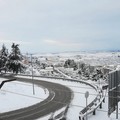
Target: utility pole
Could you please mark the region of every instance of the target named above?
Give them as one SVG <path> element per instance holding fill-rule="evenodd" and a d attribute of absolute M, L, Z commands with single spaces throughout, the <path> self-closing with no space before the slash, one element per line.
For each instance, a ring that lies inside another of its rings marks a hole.
<path fill-rule="evenodd" d="M 33 96 L 35 93 L 34 85 L 33 74 L 33 63 L 32 58 L 32 54 L 30 54 L 31 56 L 31 61 L 32 73 L 32 79 L 33 91 Z"/>
<path fill-rule="evenodd" d="M 118 90 L 119 92 L 119 85 L 118 87 L 119 81 L 119 77 L 118 79 L 119 73 L 120 72 L 116 71 L 117 77 L 116 84 L 116 88 L 117 94 L 116 92 L 117 95 L 116 102 L 117 100 L 116 104 L 117 102 L 116 107 L 116 119 L 118 119 L 118 108 L 119 110 L 118 106 L 119 98 L 118 100 L 119 95 Z"/>

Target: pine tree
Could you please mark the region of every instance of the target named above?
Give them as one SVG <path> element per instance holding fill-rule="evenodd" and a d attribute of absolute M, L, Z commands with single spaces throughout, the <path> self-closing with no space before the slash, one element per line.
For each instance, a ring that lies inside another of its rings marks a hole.
<path fill-rule="evenodd" d="M 3 70 L 4 69 L 6 73 L 6 63 L 8 59 L 8 51 L 5 46 L 4 43 L 0 52 L 0 70 Z"/>
<path fill-rule="evenodd" d="M 20 70 L 21 71 L 22 64 L 21 66 L 22 55 L 21 55 L 19 47 L 18 46 L 20 45 L 16 44 L 15 46 L 14 42 L 11 47 L 12 49 L 11 54 L 10 52 L 9 59 L 7 65 L 7 66 L 10 71 L 14 71 L 12 72 L 17 74 Z"/>

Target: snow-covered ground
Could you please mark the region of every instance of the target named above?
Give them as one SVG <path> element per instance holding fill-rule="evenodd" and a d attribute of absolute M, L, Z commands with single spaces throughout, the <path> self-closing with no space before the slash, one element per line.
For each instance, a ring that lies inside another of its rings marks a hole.
<path fill-rule="evenodd" d="M 1 90 L 0 91 L 0 104 L 1 102 L 0 112 L 3 112 L 28 106 L 36 103 L 39 102 L 41 97 L 39 99 L 39 96 L 43 95 L 43 101 L 49 94 L 50 93 L 45 94 L 45 92 L 43 88 L 38 88 L 40 87 L 35 86 L 35 95 L 32 95 L 32 85 L 28 83 L 14 82 L 16 81 L 9 83 L 5 84 Z M 95 66 L 99 65 L 102 66 L 111 66 L 111 68 L 115 68 L 118 66 L 120 69 L 120 52 L 93 52 L 89 53 L 85 52 L 78 52 L 74 53 L 71 53 L 51 54 L 43 56 L 42 54 L 43 58 L 44 58 L 48 58 L 43 60 L 46 61 L 46 63 L 50 61 L 48 61 L 50 58 L 51 63 L 63 63 L 68 59 L 73 59 L 77 62 L 82 61 L 88 64 Z M 79 112 L 86 106 L 85 97 L 85 92 L 88 91 L 89 91 L 90 95 L 88 99 L 88 103 L 89 103 L 96 97 L 97 93 L 94 89 L 91 89 L 91 87 L 83 84 L 72 82 L 65 81 L 61 80 L 56 80 L 45 78 L 35 78 L 34 76 L 34 79 L 36 79 L 53 82 L 61 84 L 67 86 L 73 91 L 74 95 L 70 105 L 70 107 L 67 114 L 67 120 L 79 120 Z M 96 110 L 96 115 L 88 115 L 88 119 L 91 120 L 115 120 L 116 116 L 115 117 L 115 112 L 109 117 L 107 116 L 108 106 L 108 98 L 106 95 L 105 103 L 102 104 L 102 109 L 98 108 L 97 112 Z M 33 70 L 36 76 L 37 75 L 42 75 L 41 73 L 45 74 L 45 76 L 55 76 L 60 77 L 62 76 L 58 73 L 51 74 L 51 72 L 47 72 L 47 70 L 45 70 L 41 72 L 39 69 L 39 68 L 34 67 Z M 48 115 L 44 117 L 37 120 L 47 120 L 49 119 L 51 115 Z M 29 67 L 26 71 L 27 72 L 30 74 L 31 74 L 30 69 L 32 69 L 30 66 Z M 56 114 L 59 113 L 63 109 L 56 111 L 55 115 Z M 73 71 L 73 70 L 71 70 L 72 72 L 67 75 L 74 74 Z M 41 61 L 39 62 L 42 62 L 42 59 L 40 59 Z M 37 56 L 39 58 L 40 55 Z M 94 84 L 98 84 L 97 82 Z M 120 111 L 119 109 L 119 113 L 120 115 Z M 63 74 L 67 71 L 64 72 Z"/>
<path fill-rule="evenodd" d="M 63 53 L 49 54 L 40 54 L 34 55 L 38 57 L 42 56 L 49 59 L 50 58 L 51 60 L 55 60 L 56 58 L 56 61 L 64 61 L 68 59 L 73 59 L 77 61 L 82 61 L 86 63 L 87 64 L 94 65 L 92 66 L 97 65 L 116 65 L 120 64 L 120 52 L 108 52 L 102 51 L 104 52 L 98 51 L 100 52 L 96 51 L 93 51 L 89 52 L 67 52 Z M 58 57 L 59 55 L 59 59 Z"/>
<path fill-rule="evenodd" d="M 0 112 L 5 112 L 10 110 L 17 109 L 22 107 L 26 107 L 30 105 L 34 104 L 40 101 L 39 96 L 41 96 L 41 94 L 44 100 L 48 95 L 50 93 L 46 94 L 44 93 L 44 89 L 39 87 L 35 86 L 35 95 L 36 96 L 32 95 L 32 85 L 28 83 L 14 82 L 16 81 L 9 83 L 5 84 L 1 90 L 0 91 L 0 104 L 1 102 Z M 96 92 L 93 88 L 92 90 L 91 87 L 83 84 L 71 82 L 60 80 L 55 80 L 44 78 L 40 78 L 43 80 L 58 83 L 68 86 L 74 93 L 73 99 L 70 105 L 70 107 L 67 114 L 67 119 L 70 120 L 79 120 L 78 115 L 79 117 L 79 112 L 86 106 L 85 102 L 85 98 L 84 93 L 87 91 L 89 91 L 90 95 L 88 99 L 88 103 L 89 103 L 95 98 Z M 108 102 L 107 101 L 107 96 L 104 104 L 103 102 L 103 108 L 96 111 L 96 115 L 95 116 L 91 115 L 88 116 L 88 119 L 91 120 L 102 120 L 100 119 L 109 120 L 115 120 L 115 114 L 112 114 L 109 119 L 107 115 L 107 106 Z M 52 115 L 49 115 L 39 119 L 37 120 L 47 120 Z M 39 77 L 34 79 L 40 79 Z M 59 112 L 58 110 L 56 113 L 56 115 L 58 111 Z M 24 90 L 24 95 L 23 93 Z"/>
<path fill-rule="evenodd" d="M 44 89 L 45 88 L 39 87 L 35 85 L 35 95 L 33 95 L 32 86 L 32 84 L 26 83 L 16 81 L 12 81 L 14 82 L 5 83 L 1 89 L 0 92 L 0 113 L 9 111 L 14 110 L 32 105 L 44 100 L 45 99 L 49 96 L 49 93 L 47 89 L 46 95 Z M 0 81 L 6 80 L 7 79 L 0 78 Z"/>

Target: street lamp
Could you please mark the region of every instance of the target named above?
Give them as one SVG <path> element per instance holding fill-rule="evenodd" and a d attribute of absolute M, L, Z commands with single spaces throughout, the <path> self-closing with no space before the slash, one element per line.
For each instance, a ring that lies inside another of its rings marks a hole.
<path fill-rule="evenodd" d="M 31 56 L 31 61 L 32 73 L 32 79 L 33 91 L 33 96 L 35 93 L 34 85 L 33 74 L 33 66 L 32 61 L 33 63 L 32 58 L 32 54 L 30 54 Z"/>

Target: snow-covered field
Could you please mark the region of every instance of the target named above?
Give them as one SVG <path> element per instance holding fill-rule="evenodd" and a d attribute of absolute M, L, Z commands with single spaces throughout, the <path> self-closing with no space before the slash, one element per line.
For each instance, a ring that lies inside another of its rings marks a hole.
<path fill-rule="evenodd" d="M 47 90 L 46 95 L 44 89 L 45 88 L 39 87 L 35 85 L 35 95 L 33 95 L 32 86 L 32 84 L 20 82 L 14 81 L 13 82 L 5 83 L 1 89 L 0 92 L 0 113 L 9 111 L 14 110 L 32 105 L 44 100 L 45 99 L 49 96 L 49 92 Z M 0 77 L 0 81 L 2 81 L 5 79 L 1 78 Z"/>
<path fill-rule="evenodd" d="M 103 52 L 105 51 L 101 52 L 97 52 L 93 51 L 94 52 L 70 52 L 62 53 L 50 54 L 46 54 L 42 55 L 44 54 L 38 54 L 34 56 L 37 56 L 39 58 L 41 56 L 43 56 L 51 60 L 58 62 L 58 60 L 63 61 L 67 60 L 68 59 L 73 59 L 77 61 L 83 61 L 87 64 L 94 65 L 92 66 L 97 65 L 116 65 L 120 64 L 120 52 Z"/>

